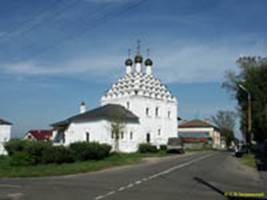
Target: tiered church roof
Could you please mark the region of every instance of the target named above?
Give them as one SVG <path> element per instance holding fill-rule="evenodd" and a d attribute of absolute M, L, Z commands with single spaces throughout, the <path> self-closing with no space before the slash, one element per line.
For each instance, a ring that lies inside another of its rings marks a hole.
<path fill-rule="evenodd" d="M 176 98 L 175 98 L 164 84 L 158 79 L 153 76 L 152 71 L 152 67 L 153 63 L 151 59 L 147 58 L 144 63 L 146 68 L 143 72 L 142 68 L 143 60 L 138 46 L 137 56 L 136 54 L 134 61 L 135 65 L 135 69 L 133 69 L 133 62 L 131 58 L 128 58 L 125 63 L 126 67 L 126 74 L 115 83 L 111 87 L 102 98 L 102 102 L 103 101 L 115 98 L 133 96 L 141 96 L 156 99 L 176 102 Z"/>
<path fill-rule="evenodd" d="M 134 96 L 134 95 L 146 97 L 171 101 L 176 101 L 176 99 L 167 88 L 164 84 L 162 84 L 160 80 L 156 78 L 151 75 L 147 75 L 143 73 L 130 73 L 132 74 L 127 74 L 112 85 L 112 88 L 108 90 L 106 94 L 102 97 L 102 100 L 109 99 L 126 96 Z"/>

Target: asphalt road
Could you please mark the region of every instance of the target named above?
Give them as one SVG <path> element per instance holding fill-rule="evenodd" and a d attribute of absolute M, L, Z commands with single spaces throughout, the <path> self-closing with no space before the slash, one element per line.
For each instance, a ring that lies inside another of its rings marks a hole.
<path fill-rule="evenodd" d="M 223 152 L 203 152 L 189 155 L 176 156 L 149 161 L 139 165 L 116 168 L 92 173 L 60 177 L 28 178 L 4 179 L 0 179 L 0 199 L 4 200 L 12 199 L 17 200 L 21 199 L 38 200 L 48 199 L 65 200 L 73 199 L 78 200 L 121 200 L 125 199 L 130 200 L 147 200 L 151 199 L 155 200 L 198 199 L 225 199 L 221 193 L 227 191 L 252 192 L 263 192 L 267 193 L 267 183 L 256 170 L 240 165 L 237 159 L 232 157 L 229 153 Z"/>

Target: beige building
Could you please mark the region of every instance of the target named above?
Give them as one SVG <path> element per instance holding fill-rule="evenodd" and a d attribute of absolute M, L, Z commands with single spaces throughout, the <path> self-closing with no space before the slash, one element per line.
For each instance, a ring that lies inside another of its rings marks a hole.
<path fill-rule="evenodd" d="M 192 143 L 198 143 L 196 142 L 203 143 L 207 143 L 211 144 L 212 148 L 217 148 L 215 149 L 221 148 L 221 135 L 218 128 L 212 124 L 206 121 L 195 119 L 194 120 L 182 122 L 179 126 L 178 129 L 178 134 L 185 142 Z"/>

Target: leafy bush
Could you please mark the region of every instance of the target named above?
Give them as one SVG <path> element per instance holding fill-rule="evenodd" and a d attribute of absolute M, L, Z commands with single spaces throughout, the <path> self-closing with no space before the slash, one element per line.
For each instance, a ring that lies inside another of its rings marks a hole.
<path fill-rule="evenodd" d="M 72 152 L 75 160 L 83 161 L 88 160 L 99 160 L 104 158 L 108 156 L 110 152 L 111 148 L 111 146 L 106 144 L 100 144 L 96 142 L 86 143 L 88 142 L 75 142 L 77 143 L 73 143 L 70 145 L 70 149 Z"/>
<path fill-rule="evenodd" d="M 30 165 L 28 164 L 34 165 L 42 163 L 43 156 L 43 152 L 47 149 L 51 148 L 52 147 L 51 143 L 46 142 L 32 141 L 20 140 L 16 139 L 10 141 L 5 144 L 5 147 L 8 153 L 11 158 L 11 162 L 15 165 L 19 165 L 21 162 L 21 165 Z"/>
<path fill-rule="evenodd" d="M 8 169 L 10 166 L 10 156 L 4 155 L 0 155 L 0 171 L 4 169 Z"/>
<path fill-rule="evenodd" d="M 0 155 L 0 162 L 7 159 L 7 156 L 5 155 Z"/>
<path fill-rule="evenodd" d="M 21 165 L 25 166 L 30 165 L 44 164 L 53 163 L 59 163 L 57 164 L 74 162 L 76 160 L 82 161 L 89 160 L 100 160 L 110 155 L 111 146 L 107 144 L 100 144 L 95 142 L 91 143 L 83 142 L 79 142 L 71 144 L 70 147 L 58 146 L 52 146 L 52 144 L 48 142 L 31 141 L 19 140 L 11 140 L 10 142 L 6 143 L 5 147 L 7 150 L 10 157 L 10 163 L 16 166 Z"/>
<path fill-rule="evenodd" d="M 70 144 L 70 146 L 69 147 L 72 153 L 75 160 L 80 160 L 78 161 L 85 160 L 86 160 L 86 154 L 87 154 L 86 152 L 88 143 L 84 142 L 77 142 Z"/>
<path fill-rule="evenodd" d="M 27 153 L 22 151 L 20 152 L 16 152 L 13 154 L 12 155 L 10 161 L 10 165 L 15 166 L 27 166 L 32 165 L 33 161 L 31 158 L 31 156 Z"/>
<path fill-rule="evenodd" d="M 6 150 L 7 151 L 9 156 L 11 156 L 17 152 L 21 152 L 25 150 L 26 144 L 29 142 L 25 140 L 15 139 L 13 139 L 8 142 L 6 142 L 4 146 Z"/>
<path fill-rule="evenodd" d="M 46 142 L 32 141 L 28 141 L 25 146 L 24 151 L 25 152 L 29 155 L 31 159 L 32 165 L 36 165 L 42 163 L 43 161 L 43 155 L 45 151 L 51 149 L 52 147 L 51 143 Z"/>
<path fill-rule="evenodd" d="M 108 144 L 101 144 L 101 149 L 98 156 L 101 160 L 102 159 L 109 156 L 110 154 L 111 149 L 112 147 Z"/>
<path fill-rule="evenodd" d="M 72 156 L 71 151 L 67 148 L 63 146 L 51 146 L 50 148 L 44 149 L 43 153 L 42 154 L 42 163 L 46 164 L 51 163 L 55 163 L 59 164 L 64 163 L 69 163 L 74 161 L 73 157 Z"/>
<path fill-rule="evenodd" d="M 167 149 L 167 145 L 160 145 L 160 150 L 162 151 L 166 151 Z"/>
<path fill-rule="evenodd" d="M 156 146 L 154 145 L 143 143 L 145 144 L 140 144 L 138 148 L 138 151 L 141 153 L 154 153 L 158 152 L 158 150 Z"/>

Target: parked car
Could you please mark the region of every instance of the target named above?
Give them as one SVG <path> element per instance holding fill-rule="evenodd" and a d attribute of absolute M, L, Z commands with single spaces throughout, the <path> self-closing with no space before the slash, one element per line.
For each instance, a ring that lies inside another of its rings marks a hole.
<path fill-rule="evenodd" d="M 235 156 L 238 157 L 242 157 L 243 155 L 248 153 L 249 151 L 249 149 L 247 145 L 241 145 L 235 152 Z"/>
<path fill-rule="evenodd" d="M 168 140 L 167 147 L 167 151 L 170 152 L 184 153 L 183 143 L 182 142 L 180 138 L 169 138 Z"/>

